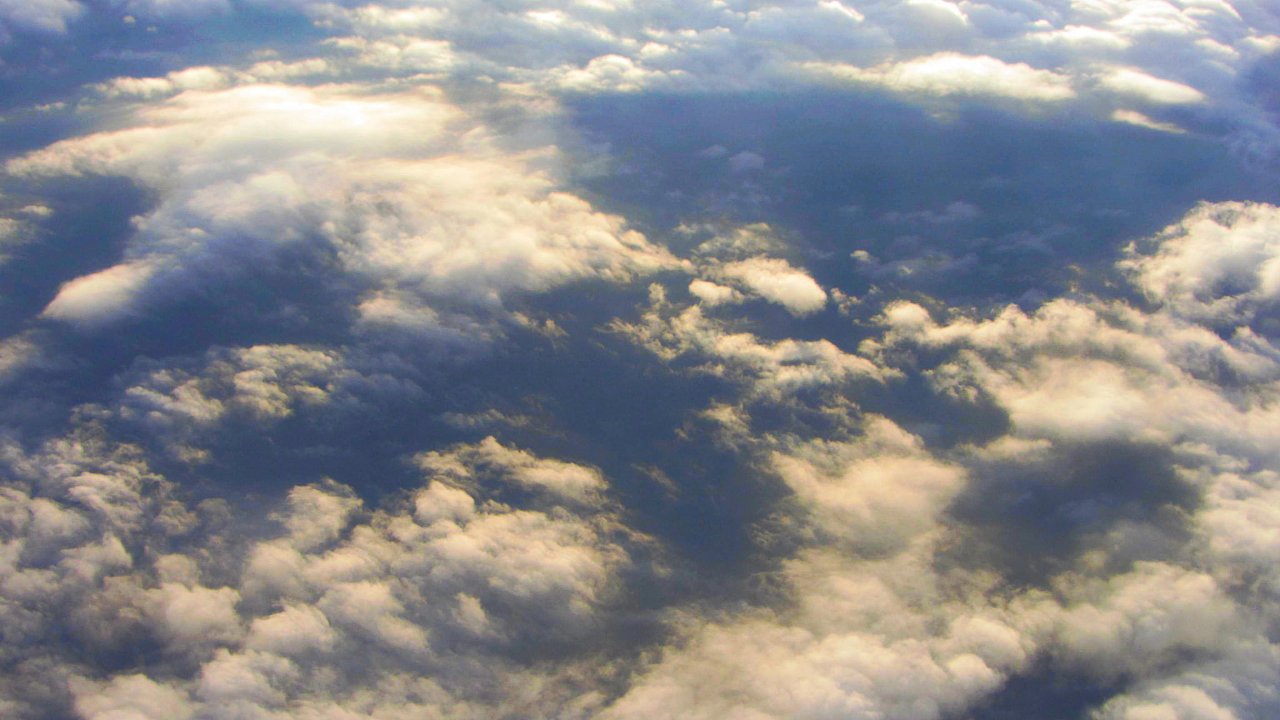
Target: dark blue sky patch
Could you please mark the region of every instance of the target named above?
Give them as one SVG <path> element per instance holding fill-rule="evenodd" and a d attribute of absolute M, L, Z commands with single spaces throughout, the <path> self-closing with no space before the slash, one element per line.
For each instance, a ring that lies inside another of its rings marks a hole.
<path fill-rule="evenodd" d="M 1029 672 L 1010 678 L 1002 688 L 974 707 L 956 714 L 947 720 L 1084 720 L 1108 699 L 1123 690 L 1123 683 L 1106 682 L 1102 683 L 1085 675 L 1065 672 L 1042 660 Z"/>
<path fill-rule="evenodd" d="M 574 103 L 574 127 L 609 149 L 615 168 L 610 175 L 578 179 L 605 207 L 624 213 L 661 238 L 679 223 L 727 219 L 735 223 L 768 222 L 800 238 L 799 252 L 819 281 L 857 294 L 872 284 L 925 291 L 983 302 L 1015 301 L 1029 292 L 1054 293 L 1080 277 L 1067 267 L 1074 263 L 1090 268 L 1089 283 L 1113 261 L 1124 242 L 1163 229 L 1199 200 L 1276 200 L 1272 172 L 1242 164 L 1226 144 L 1198 136 L 1179 136 L 1069 112 L 1024 116 L 965 102 L 937 119 L 924 109 L 875 93 L 796 92 L 780 94 L 632 95 L 585 98 Z M 848 257 L 855 249 L 870 252 L 873 264 L 857 263 Z"/>
<path fill-rule="evenodd" d="M 125 22 L 127 11 L 113 0 L 88 0 L 81 15 L 69 23 L 67 34 L 26 32 L 16 34 L 6 43 L 0 43 L 0 112 L 76 98 L 83 87 L 118 77 L 154 77 L 196 65 L 238 63 L 253 52 L 268 48 L 286 57 L 301 48 L 308 48 L 329 34 L 300 12 L 268 3 L 237 3 L 234 12 L 170 16 L 165 18 L 136 17 L 133 22 Z"/>

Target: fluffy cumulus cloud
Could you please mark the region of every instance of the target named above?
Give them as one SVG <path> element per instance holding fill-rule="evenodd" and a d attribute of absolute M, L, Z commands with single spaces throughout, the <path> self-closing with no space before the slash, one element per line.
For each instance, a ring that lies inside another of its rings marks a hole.
<path fill-rule="evenodd" d="M 432 452 L 419 457 L 419 464 L 426 470 L 453 478 L 455 482 L 465 483 L 474 477 L 478 469 L 486 469 L 490 472 L 500 472 L 518 485 L 543 490 L 567 499 L 587 503 L 597 500 L 605 485 L 603 479 L 597 470 L 575 464 L 537 458 L 525 451 L 504 446 L 491 436 L 473 448 L 452 451 L 447 453 Z"/>
<path fill-rule="evenodd" d="M 1229 121 L 1243 142 L 1264 150 L 1275 141 L 1255 99 L 1241 89 L 1255 64 L 1280 47 L 1280 24 L 1262 3 L 1170 1 L 1063 3 L 1048 2 L 988 3 L 938 1 L 891 3 L 791 2 L 779 3 L 638 3 L 554 2 L 531 6 L 458 1 L 429 7 L 409 2 L 345 3 L 254 0 L 239 5 L 218 0 L 182 3 L 138 0 L 126 8 L 139 17 L 171 22 L 247 10 L 302 13 L 334 34 L 324 60 L 406 76 L 430 75 L 502 83 L 509 89 L 566 94 L 790 87 L 798 83 L 873 86 L 916 99 L 1002 99 L 1046 109 L 1074 102 L 1123 117 L 1155 113 L 1216 132 L 1214 121 Z M 37 18 L 64 18 L 77 4 L 38 4 Z M 1200 115 L 1169 114 L 1170 108 L 1202 105 Z"/>
<path fill-rule="evenodd" d="M 1006 434 L 938 454 L 896 423 L 846 404 L 824 404 L 846 422 L 820 440 L 802 441 L 793 425 L 780 433 L 758 423 L 761 401 L 711 408 L 705 413 L 790 490 L 789 503 L 772 529 L 794 553 L 773 576 L 789 601 L 779 609 L 751 610 L 695 626 L 638 676 L 605 717 L 953 717 L 1036 665 L 1123 690 L 1096 708 L 1096 717 L 1260 717 L 1277 708 L 1271 686 L 1280 668 L 1259 629 L 1276 618 L 1269 541 L 1276 455 L 1272 408 L 1279 367 L 1269 327 L 1252 330 L 1260 315 L 1200 312 L 1204 306 L 1255 287 L 1250 283 L 1206 283 L 1188 311 L 1180 281 L 1158 285 L 1146 279 L 1148 268 L 1176 267 L 1199 226 L 1213 222 L 1215 262 L 1187 263 L 1199 275 L 1237 262 L 1250 279 L 1274 254 L 1260 248 L 1254 221 L 1273 208 L 1230 204 L 1194 208 L 1181 223 L 1152 237 L 1118 264 L 1155 303 L 1148 312 L 1123 302 L 1087 297 L 1053 301 L 1030 314 L 1013 306 L 980 321 L 957 316 L 942 322 L 914 302 L 890 304 L 880 318 L 884 333 L 861 343 L 860 353 L 881 368 L 878 382 L 893 384 L 916 372 L 949 402 L 996 405 L 1011 420 Z M 1038 507 L 1037 528 L 998 530 L 1029 543 L 1046 542 L 1059 522 L 1073 529 L 1046 550 L 1066 554 L 1039 569 L 1040 581 L 990 574 L 1010 551 L 982 547 L 992 527 L 980 507 L 1011 491 Z M 694 303 L 682 311 L 657 311 L 630 336 L 671 361 L 682 356 L 674 337 L 707 337 L 697 351 L 726 347 L 728 337 L 703 318 L 704 293 L 692 292 Z M 1112 452 L 1167 452 L 1168 470 L 1105 479 Z M 1109 497 L 1069 486 L 1120 482 Z M 838 376 L 808 374 L 819 387 L 840 388 Z M 1092 464 L 1081 477 L 1061 462 Z M 733 367 L 722 351 L 715 372 Z M 1124 497 L 1141 492 L 1140 505 Z"/>
<path fill-rule="evenodd" d="M 952 2 L 844 3 L 824 2 L 750 3 L 600 3 L 545 3 L 537 8 L 468 3 L 426 8 L 410 4 L 370 4 L 347 9 L 321 3 L 312 10 L 326 22 L 351 32 L 356 44 L 404 47 L 425 38 L 445 45 L 452 60 L 428 71 L 469 75 L 479 67 L 517 86 L 567 94 L 794 87 L 798 83 L 876 87 L 922 101 L 992 99 L 1048 110 L 1073 103 L 1124 117 L 1155 113 L 1178 121 L 1228 119 L 1244 142 L 1262 150 L 1275 141 L 1262 114 L 1240 87 L 1253 66 L 1280 46 L 1280 26 L 1264 6 L 1249 2 L 1195 3 L 1170 0 L 1063 4 L 1047 2 L 993 3 Z M 1171 108 L 1201 106 L 1202 115 L 1168 114 Z"/>
<path fill-rule="evenodd" d="M 191 89 L 159 103 L 137 107 L 127 128 L 64 141 L 10 162 L 9 172 L 28 177 L 97 174 L 129 177 L 158 194 L 157 207 L 138 219 L 123 262 L 65 283 L 45 310 L 45 316 L 89 327 L 144 313 L 155 304 L 176 301 L 200 285 L 213 289 L 228 277 L 270 263 L 287 250 L 328 254 L 364 291 L 357 308 L 374 324 L 448 325 L 450 321 L 437 308 L 483 317 L 501 317 L 504 298 L 513 293 L 543 291 L 574 280 L 592 278 L 620 281 L 676 265 L 675 259 L 617 217 L 595 211 L 587 201 L 557 189 L 547 173 L 538 169 L 539 151 L 504 156 L 490 143 L 487 133 L 429 88 L 375 95 L 350 86 L 301 87 L 249 83 L 224 89 Z"/>
<path fill-rule="evenodd" d="M 696 628 L 682 645 L 669 648 L 603 716 L 612 718 L 831 717 L 939 718 L 998 686 L 1005 674 L 1026 664 L 1036 642 L 1009 625 L 1000 608 L 968 611 L 939 586 L 926 565 L 941 510 L 964 483 L 964 469 L 932 458 L 917 439 L 885 418 L 869 416 L 862 437 L 845 443 L 816 442 L 775 451 L 769 463 L 793 492 L 801 515 L 797 529 L 809 545 L 784 563 L 779 575 L 792 597 L 792 606 L 776 612 L 751 612 Z"/>
<path fill-rule="evenodd" d="M 1119 263 L 1156 306 L 1149 314 L 1125 304 L 1086 298 L 1054 301 L 1031 315 L 1012 307 L 989 319 L 936 322 L 922 306 L 907 304 L 892 305 L 882 318 L 888 330 L 883 340 L 869 341 L 863 351 L 888 356 L 905 349 L 946 348 L 946 359 L 926 371 L 937 391 L 972 401 L 992 401 L 1009 413 L 1013 437 L 1032 444 L 1011 450 L 1014 457 L 1031 458 L 1041 445 L 1120 440 L 1169 448 L 1172 473 L 1199 496 L 1181 556 L 1185 569 L 1139 564 L 1128 574 L 1086 592 L 1102 594 L 1083 607 L 1067 609 L 1053 653 L 1090 671 L 1146 678 L 1132 693 L 1112 700 L 1100 711 L 1103 717 L 1254 717 L 1274 711 L 1276 697 L 1263 689 L 1280 670 L 1270 657 L 1275 649 L 1257 646 L 1255 624 L 1270 622 L 1277 609 L 1270 589 L 1243 602 L 1232 599 L 1243 577 L 1263 572 L 1268 588 L 1274 581 L 1259 564 L 1269 545 L 1261 541 L 1260 528 L 1273 526 L 1264 508 L 1274 489 L 1275 445 L 1273 399 L 1279 377 L 1273 331 L 1249 301 L 1274 254 L 1258 247 L 1267 231 L 1257 228 L 1275 208 L 1228 203 L 1196 207 L 1178 224 L 1158 234 Z M 1161 660 L 1182 647 L 1203 658 L 1186 669 Z M 1113 554 L 1131 542 L 1113 528 Z M 1191 262 L 1186 257 L 1199 251 L 1208 256 Z M 1226 274 L 1235 271 L 1243 277 L 1233 283 Z"/>
<path fill-rule="evenodd" d="M 895 374 L 894 370 L 879 367 L 865 357 L 844 351 L 827 339 L 810 341 L 790 339 L 771 342 L 748 332 L 736 332 L 724 322 L 708 316 L 700 304 L 682 307 L 669 302 L 665 289 L 656 285 L 650 288 L 650 307 L 639 323 L 615 323 L 613 329 L 668 362 L 694 363 L 691 369 L 740 382 L 745 390 L 743 399 L 762 397 L 777 400 L 848 383 L 875 383 Z"/>
<path fill-rule="evenodd" d="M 1134 246 L 1123 266 L 1133 275 L 1136 284 L 1153 300 L 1175 313 L 1192 319 L 1233 325 L 1246 324 L 1258 314 L 1267 310 L 1280 294 L 1280 267 L 1277 263 L 1276 243 L 1280 241 L 1280 210 L 1274 206 L 1238 203 L 1203 204 L 1152 241 L 1150 255 Z"/>
<path fill-rule="evenodd" d="M 413 379 L 403 377 L 402 368 L 369 358 L 347 358 L 338 350 L 308 348 L 295 345 L 259 345 L 240 348 L 213 348 L 195 362 L 173 361 L 158 368 L 155 363 L 143 363 L 125 378 L 127 386 L 108 411 L 113 419 L 141 428 L 167 448 L 169 455 L 196 463 L 211 459 L 205 445 L 209 433 L 233 423 L 266 428 L 298 414 L 328 409 L 340 412 L 382 402 L 389 398 L 421 398 L 425 392 Z"/>
<path fill-rule="evenodd" d="M 490 441 L 425 456 L 426 484 L 393 506 L 370 510 L 345 486 L 329 481 L 293 487 L 269 528 L 236 537 L 225 502 L 189 507 L 171 498 L 171 486 L 147 468 L 135 447 L 108 448 L 89 426 L 30 455 L 9 447 L 5 464 L 13 481 L 4 493 L 5 559 L 3 570 L 6 664 L 14 670 L 3 687 L 5 707 L 13 717 L 44 717 L 59 705 L 83 717 L 184 717 L 286 713 L 304 717 L 351 713 L 490 717 L 519 708 L 557 707 L 569 694 L 589 692 L 591 640 L 606 629 L 602 612 L 620 587 L 619 572 L 648 540 L 621 527 L 600 491 L 605 483 L 595 469 L 540 457 Z M 495 499 L 507 482 L 541 497 L 536 509 L 516 509 Z M 147 675 L 129 658 L 148 657 L 177 671 Z M 511 660 L 506 651 L 521 646 L 534 653 L 525 664 Z M 539 647 L 559 649 L 539 660 Z"/>
<path fill-rule="evenodd" d="M 791 266 L 784 260 L 768 258 L 754 258 L 728 264 L 719 269 L 726 277 L 735 280 L 757 295 L 782 306 L 794 315 L 801 316 L 812 314 L 826 306 L 827 298 L 825 291 L 807 274 Z"/>

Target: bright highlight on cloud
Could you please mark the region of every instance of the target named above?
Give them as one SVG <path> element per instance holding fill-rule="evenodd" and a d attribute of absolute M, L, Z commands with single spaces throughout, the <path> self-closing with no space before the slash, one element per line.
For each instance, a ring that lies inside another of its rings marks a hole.
<path fill-rule="evenodd" d="M 128 313 L 134 304 L 136 296 L 156 269 L 148 263 L 138 262 L 122 264 L 73 280 L 64 285 L 45 310 L 44 314 L 50 317 L 69 320 L 82 323 L 92 323 L 106 321 Z"/>
<path fill-rule="evenodd" d="M 1004 97 L 1018 100 L 1048 102 L 1062 101 L 1076 97 L 1069 78 L 1051 71 L 1035 69 L 1023 63 L 1009 64 L 988 56 L 968 56 L 952 53 L 941 53 L 931 56 L 866 69 L 845 65 L 807 64 L 800 66 L 806 71 L 836 80 L 882 86 L 893 91 L 931 96 L 970 95 Z"/>
<path fill-rule="evenodd" d="M 382 288 L 397 288 L 417 298 L 429 314 L 433 298 L 481 314 L 493 314 L 509 292 L 544 290 L 580 278 L 622 279 L 676 265 L 676 260 L 615 217 L 595 212 L 586 201 L 554 188 L 549 177 L 531 166 L 536 150 L 504 159 L 490 148 L 482 125 L 449 130 L 450 123 L 466 123 L 459 111 L 428 90 L 369 98 L 351 87 L 305 88 L 256 84 L 215 91 L 193 90 L 137 111 L 136 127 L 64 141 L 9 163 L 10 172 L 30 176 L 119 174 L 132 177 L 159 195 L 157 207 L 136 221 L 139 231 L 131 241 L 130 254 L 139 259 L 69 282 L 45 311 L 48 316 L 75 322 L 99 322 L 148 303 L 171 302 L 239 266 L 267 263 L 291 247 L 323 245 L 344 271 L 358 277 L 372 295 Z"/>
<path fill-rule="evenodd" d="M 0 3 L 3 163 L 0 196 L 0 716 L 22 720 L 430 718 L 1036 720 L 1248 719 L 1277 717 L 1280 518 L 1280 194 L 1280 20 L 1255 2 L 637 2 L 602 0 L 529 4 L 252 0 Z"/>

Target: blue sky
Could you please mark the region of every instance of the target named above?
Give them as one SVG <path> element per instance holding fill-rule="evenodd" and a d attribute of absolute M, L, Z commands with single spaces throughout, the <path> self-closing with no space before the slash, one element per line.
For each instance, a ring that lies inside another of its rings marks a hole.
<path fill-rule="evenodd" d="M 1264 0 L 503 1 L 0 0 L 0 716 L 97 720 L 492 718 L 1242 720 L 1279 715 L 1280 410 L 1280 13 Z"/>

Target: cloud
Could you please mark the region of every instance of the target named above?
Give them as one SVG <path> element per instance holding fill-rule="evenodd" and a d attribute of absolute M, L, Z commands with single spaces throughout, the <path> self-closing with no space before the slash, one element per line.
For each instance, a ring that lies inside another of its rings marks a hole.
<path fill-rule="evenodd" d="M 140 720 L 184 719 L 192 716 L 195 710 L 185 694 L 178 690 L 156 682 L 143 675 L 118 676 L 107 683 L 98 683 L 84 679 L 76 679 L 72 684 L 72 690 L 76 697 L 75 711 L 87 720 L 114 720 L 118 718 L 136 718 Z"/>
<path fill-rule="evenodd" d="M 609 105 L 588 95 L 743 91 L 778 102 L 794 89 L 925 99 L 941 125 L 983 106 L 1051 108 L 1074 129 L 1102 119 L 1176 132 L 1199 148 L 1272 121 L 1242 80 L 1276 41 L 1256 8 L 1212 2 L 781 4 L 585 2 L 439 4 L 135 1 L 126 11 L 183 24 L 214 13 L 218 46 L 137 42 L 109 67 L 155 66 L 156 77 L 93 78 L 71 104 L 76 122 L 40 128 L 71 136 L 8 160 L 5 193 L 46 194 L 58 213 L 19 210 L 0 230 L 8 247 L 40 217 L 50 259 L 78 249 L 62 245 L 84 176 L 133 181 L 146 197 L 120 243 L 87 260 L 35 318 L 16 313 L 0 346 L 0 379 L 30 379 L 0 435 L 0 714 L 19 718 L 408 717 L 947 718 L 981 714 L 1047 677 L 1082 689 L 1098 718 L 1274 717 L 1277 516 L 1276 207 L 1250 202 L 1208 203 L 1125 251 L 1117 267 L 1079 266 L 1070 294 L 1029 293 L 1009 307 L 961 307 L 953 297 L 902 296 L 880 271 L 980 262 L 923 253 L 910 231 L 1006 247 L 1002 176 L 834 226 L 791 193 L 743 212 L 717 193 L 651 195 L 623 149 L 603 147 L 574 123 Z M 730 180 L 784 191 L 798 169 L 764 128 L 736 117 L 707 116 L 710 137 L 674 138 L 671 153 Z M 70 33 L 44 57 L 85 60 L 71 2 L 0 6 L 4 25 Z M 316 24 L 286 39 L 256 25 L 263 10 Z M 638 388 L 637 419 L 611 417 L 613 395 Z M 816 251 L 849 227 L 858 233 L 839 254 Z M 799 138 L 802 153 L 846 138 Z M 995 284 L 1011 279 L 1007 265 L 988 266 Z"/>
<path fill-rule="evenodd" d="M 689 286 L 689 292 L 696 297 L 704 304 L 712 307 L 727 304 L 735 304 L 742 301 L 742 295 L 734 289 L 701 279 L 694 279 Z"/>
<path fill-rule="evenodd" d="M 919 440 L 884 418 L 868 417 L 863 428 L 865 435 L 854 443 L 821 443 L 773 454 L 770 465 L 812 516 L 811 521 L 822 534 L 840 543 L 847 543 L 857 552 L 874 553 L 900 550 L 922 533 L 932 529 L 939 513 L 964 482 L 961 470 L 922 456 Z"/>
<path fill-rule="evenodd" d="M 125 77 L 114 78 L 98 85 L 97 89 L 109 98 L 127 97 L 132 98 L 147 99 L 174 94 L 181 91 L 217 89 L 228 84 L 229 79 L 223 71 L 215 67 L 197 66 L 169 73 L 162 77 L 147 77 L 143 78 Z"/>
<path fill-rule="evenodd" d="M 37 236 L 31 219 L 44 218 L 51 214 L 51 210 L 47 207 L 42 205 L 33 205 L 24 208 L 5 217 L 0 217 L 0 267 L 4 266 L 10 259 L 14 250 L 31 242 Z"/>
<path fill-rule="evenodd" d="M 931 99 L 998 98 L 1058 108 L 1078 100 L 1081 108 L 1109 116 L 1116 95 L 1160 105 L 1195 104 L 1234 124 L 1230 132 L 1250 132 L 1263 118 L 1233 83 L 1270 50 L 1279 29 L 1263 15 L 1238 10 L 1230 4 L 1092 3 L 1063 8 L 1051 3 L 1031 2 L 1006 7 L 929 1 L 854 8 L 837 2 L 794 3 L 743 9 L 709 1 L 683 4 L 678 11 L 667 4 L 551 2 L 533 10 L 466 1 L 426 9 L 397 2 L 348 4 L 258 0 L 245 6 L 305 14 L 331 35 L 326 48 L 337 55 L 307 59 L 330 64 L 324 72 L 335 78 L 361 67 L 408 78 L 422 72 L 436 79 L 482 80 L 522 94 L 570 95 L 635 92 L 657 88 L 672 91 L 779 89 L 800 83 L 859 84 Z M 220 0 L 191 4 L 137 3 L 144 17 L 236 13 Z"/>
<path fill-rule="evenodd" d="M 192 717 L 211 712 L 311 714 L 360 712 L 374 692 L 382 712 L 462 712 L 465 718 L 498 715 L 519 686 L 524 707 L 559 707 L 579 671 L 572 654 L 591 646 L 632 551 L 648 541 L 622 527 L 598 494 L 604 481 L 595 470 L 485 441 L 423 456 L 430 478 L 405 501 L 370 510 L 345 486 L 329 481 L 293 487 L 271 528 L 256 526 L 250 537 L 230 537 L 166 497 L 166 483 L 147 469 L 130 448 L 111 448 L 79 436 L 54 440 L 42 454 L 28 457 L 7 447 L 6 468 L 44 497 L 9 485 L 0 496 L 0 528 L 8 549 L 0 566 L 7 659 L 22 663 L 22 677 L 48 663 L 59 669 L 44 700 L 0 687 L 17 718 L 46 715 L 59 696 L 84 717 Z M 488 499 L 505 484 L 544 494 L 544 510 L 519 509 Z M 155 675 L 111 664 L 111 654 L 153 652 L 164 649 Z M 508 659 L 517 646 L 537 655 L 549 644 L 558 648 L 532 668 Z M 193 516 L 166 533 L 164 516 Z M 422 685 L 395 686 L 412 678 L 432 677 Z"/>
<path fill-rule="evenodd" d="M 498 474 L 509 481 L 527 488 L 549 492 L 563 499 L 589 504 L 601 502 L 600 495 L 607 485 L 597 469 L 571 463 L 537 458 L 526 451 L 504 446 L 491 435 L 472 447 L 465 446 L 442 452 L 432 452 L 416 457 L 418 465 L 425 471 L 437 477 L 448 478 L 451 483 L 470 484 L 478 471 Z"/>
<path fill-rule="evenodd" d="M 1083 662 L 1088 673 L 1113 677 L 1131 674 L 1140 676 L 1173 662 L 1180 652 L 1192 649 L 1203 651 L 1225 651 L 1242 625 L 1234 603 L 1225 595 L 1210 576 L 1160 564 L 1141 563 L 1130 573 L 1110 580 L 1097 601 L 1080 603 L 1067 609 L 1058 631 L 1059 653 L 1070 662 Z"/>
<path fill-rule="evenodd" d="M 1280 295 L 1280 244 L 1277 240 L 1277 230 L 1280 226 L 1280 209 L 1268 204 L 1229 203 L 1204 203 L 1144 245 L 1147 253 L 1132 244 L 1121 266 L 1147 296 L 1177 314 L 1196 320 L 1230 323 L 1249 323 L 1255 314 L 1271 306 Z"/>
<path fill-rule="evenodd" d="M 912 363 L 924 355 L 896 355 L 910 346 L 935 356 L 921 370 L 937 393 L 965 403 L 993 402 L 1011 419 L 1010 433 L 984 450 L 1003 453 L 1013 462 L 1030 463 L 1045 447 L 1068 448 L 1079 442 L 1118 441 L 1167 450 L 1173 476 L 1194 488 L 1194 500 L 1178 511 L 1184 531 L 1170 535 L 1166 521 L 1134 514 L 1074 551 L 1077 569 L 1052 582 L 1058 600 L 1048 634 L 1035 633 L 1040 647 L 1065 668 L 1103 678 L 1134 678 L 1131 687 L 1103 704 L 1098 717 L 1242 717 L 1270 713 L 1275 697 L 1256 689 L 1280 669 L 1256 643 L 1255 623 L 1277 611 L 1269 600 L 1238 601 L 1239 577 L 1262 572 L 1262 556 L 1274 550 L 1259 531 L 1275 521 L 1264 508 L 1275 487 L 1273 395 L 1280 369 L 1270 327 L 1260 324 L 1269 297 L 1260 289 L 1267 265 L 1266 226 L 1270 206 L 1225 203 L 1194 207 L 1180 222 L 1133 246 L 1118 265 L 1153 302 L 1150 310 L 1088 296 L 1050 301 L 1031 314 L 1011 306 L 982 321 L 956 317 L 939 323 L 919 304 L 894 302 L 884 312 L 885 337 L 864 343 L 860 351 L 881 361 Z M 1086 526 L 1110 512 L 1096 495 L 1073 511 Z M 997 474 L 985 480 L 991 493 L 1001 482 Z M 991 473 L 992 466 L 978 466 L 971 473 Z M 1148 489 L 1156 479 L 1142 473 Z"/>
<path fill-rule="evenodd" d="M 16 376 L 23 370 L 39 363 L 42 357 L 42 353 L 38 344 L 27 334 L 20 334 L 0 340 L 0 384 L 6 383 Z"/>
<path fill-rule="evenodd" d="M 248 631 L 246 645 L 249 649 L 267 652 L 286 657 L 302 656 L 313 651 L 323 652 L 332 649 L 338 638 L 338 634 L 324 613 L 314 606 L 306 605 L 287 605 L 279 612 L 255 619 Z"/>
<path fill-rule="evenodd" d="M 554 73 L 551 82 L 557 89 L 570 93 L 636 92 L 643 89 L 671 84 L 673 80 L 678 80 L 684 71 L 667 72 L 645 68 L 629 58 L 621 55 L 606 55 L 592 59 L 582 68 L 566 67 Z"/>
<path fill-rule="evenodd" d="M 136 311 L 137 296 L 157 270 L 157 264 L 145 261 L 117 264 L 104 270 L 77 278 L 64 284 L 43 312 L 45 316 L 84 325 L 95 325 L 117 320 Z"/>
<path fill-rule="evenodd" d="M 236 640 L 242 633 L 235 607 L 239 600 L 239 593 L 232 588 L 216 588 L 194 587 L 179 583 L 163 583 L 157 588 L 147 592 L 154 629 L 170 644 L 185 648 L 204 645 L 218 645 Z"/>
<path fill-rule="evenodd" d="M 338 67 L 351 63 L 368 68 L 374 68 L 386 72 L 413 74 L 424 73 L 440 74 L 452 70 L 460 61 L 449 42 L 445 41 L 397 36 L 389 38 L 372 39 L 361 37 L 336 38 L 332 42 L 332 46 L 353 55 L 351 59 L 343 58 Z M 280 75 L 280 69 L 287 75 L 294 75 L 297 71 L 287 67 L 278 68 L 259 64 L 249 69 L 249 73 L 269 78 Z M 313 59 L 325 63 L 324 67 L 316 68 L 321 74 L 332 73 L 333 68 L 332 61 Z"/>
<path fill-rule="evenodd" d="M 1110 115 L 1113 120 L 1168 133 L 1182 134 L 1187 132 L 1177 125 L 1156 120 L 1142 113 L 1131 110 L 1117 110 Z"/>
<path fill-rule="evenodd" d="M 665 648 L 662 655 L 639 675 L 628 690 L 603 716 L 608 718 L 675 717 L 817 718 L 844 715 L 895 718 L 941 718 L 999 687 L 1007 674 L 1027 665 L 1038 642 L 1029 628 L 1017 628 L 1012 610 L 988 606 L 979 610 L 941 587 L 927 562 L 938 533 L 938 513 L 963 482 L 963 472 L 931 458 L 918 439 L 883 418 L 869 417 L 864 436 L 845 443 L 812 442 L 777 452 L 770 463 L 796 494 L 800 527 L 821 533 L 806 540 L 814 544 L 786 560 L 778 577 L 790 602 L 780 611 L 751 610 L 691 627 L 687 637 Z M 833 537 L 841 544 L 829 548 L 822 540 Z"/>
<path fill-rule="evenodd" d="M 828 340 L 806 341 L 787 338 L 772 343 L 746 332 L 735 332 L 723 322 L 706 316 L 700 304 L 681 308 L 668 302 L 665 290 L 655 284 L 650 289 L 651 305 L 639 323 L 631 324 L 615 321 L 611 328 L 667 362 L 679 359 L 700 363 L 692 367 L 698 371 L 732 379 L 742 384 L 746 390 L 744 399 L 769 398 L 776 401 L 802 393 L 807 390 L 863 381 L 880 382 L 885 378 L 882 369 L 864 357 L 845 352 Z"/>
<path fill-rule="evenodd" d="M 1194 88 L 1175 82 L 1155 77 L 1130 68 L 1117 68 L 1107 72 L 1100 81 L 1102 87 L 1117 93 L 1131 96 L 1157 104 L 1193 104 L 1205 102 L 1205 95 Z"/>
<path fill-rule="evenodd" d="M 368 288 L 364 307 L 375 318 L 387 318 L 370 304 L 393 288 L 416 299 L 423 313 L 434 314 L 436 304 L 486 319 L 501 314 L 506 295 L 542 291 L 579 279 L 598 278 L 619 282 L 676 265 L 675 259 L 614 216 L 596 212 L 584 199 L 556 189 L 550 177 L 531 166 L 532 157 L 501 157 L 489 147 L 482 127 L 471 127 L 460 151 L 450 144 L 462 137 L 447 129 L 464 118 L 429 89 L 371 96 L 351 87 L 311 88 L 256 84 L 220 90 L 188 90 L 168 100 L 134 109 L 131 127 L 64 141 L 9 163 L 9 171 L 24 175 L 125 174 L 159 194 L 157 207 L 139 219 L 124 263 L 69 282 L 45 311 L 49 318 L 97 325 L 131 314 L 143 314 L 201 286 L 209 287 L 271 261 L 287 248 L 315 248 L 334 253 L 340 269 Z M 403 302 L 397 315 L 414 314 Z"/>
<path fill-rule="evenodd" d="M 0 5 L 0 28 L 7 29 L 31 30 L 44 32 L 59 33 L 66 32 L 68 23 L 82 14 L 85 7 L 74 0 L 1 0 Z"/>
<path fill-rule="evenodd" d="M 793 315 L 804 316 L 819 312 L 827 303 L 827 294 L 808 274 L 793 267 L 784 260 L 773 258 L 753 258 L 726 264 L 718 268 L 718 273 L 727 279 L 737 281 L 745 289 L 765 299 L 780 305 Z"/>
<path fill-rule="evenodd" d="M 761 170 L 765 167 L 765 162 L 764 158 L 757 154 L 749 151 L 744 151 L 731 156 L 728 161 L 731 170 L 735 173 L 746 173 Z"/>
<path fill-rule="evenodd" d="M 1158 688 L 1142 697 L 1127 696 L 1107 703 L 1098 716 L 1104 718 L 1178 717 L 1199 720 L 1231 720 L 1238 717 L 1234 712 L 1217 704 L 1204 690 L 1193 686 L 1171 686 Z"/>
<path fill-rule="evenodd" d="M 113 401 L 109 416 L 144 430 L 173 456 L 193 463 L 210 460 L 209 447 L 218 428 L 238 424 L 267 429 L 290 417 L 328 409 L 337 414 L 394 397 L 407 398 L 421 396 L 424 390 L 411 379 L 401 376 L 402 367 L 377 358 L 350 358 L 335 350 L 281 344 L 233 348 L 211 347 L 201 358 L 189 359 L 172 358 L 164 365 L 143 362 L 120 378 L 124 389 Z"/>
<path fill-rule="evenodd" d="M 881 86 L 893 91 L 931 96 L 967 95 L 1001 97 L 1022 101 L 1045 102 L 1059 102 L 1072 99 L 1076 95 L 1069 77 L 1052 71 L 1034 68 L 1024 63 L 1007 63 L 989 56 L 968 56 L 955 53 L 939 53 L 930 56 L 868 68 L 826 63 L 806 63 L 799 66 L 802 71 L 829 80 Z"/>
<path fill-rule="evenodd" d="M 323 547 L 338 539 L 342 531 L 350 525 L 353 515 L 362 504 L 352 491 L 331 481 L 320 485 L 297 486 L 290 490 L 288 497 L 289 512 L 284 519 L 284 524 L 289 533 L 290 544 L 302 551 L 315 550 Z"/>

